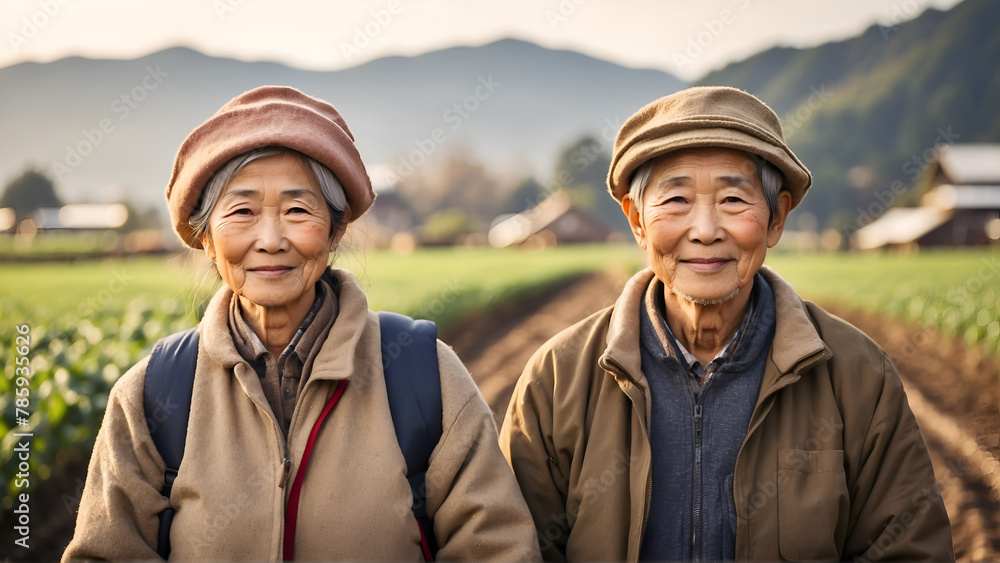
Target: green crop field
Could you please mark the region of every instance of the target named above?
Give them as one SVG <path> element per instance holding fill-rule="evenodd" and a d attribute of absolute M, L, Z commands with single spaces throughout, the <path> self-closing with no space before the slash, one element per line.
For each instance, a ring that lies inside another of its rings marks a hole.
<path fill-rule="evenodd" d="M 0 337 L 3 341 L 4 375 L 0 382 L 0 436 L 4 436 L 0 460 L 5 476 L 10 463 L 16 432 L 34 432 L 30 473 L 42 482 L 67 464 L 86 462 L 112 386 L 125 371 L 147 353 L 158 338 L 196 324 L 201 309 L 220 283 L 205 265 L 181 257 L 6 265 L 0 267 Z M 589 271 L 607 269 L 632 272 L 642 265 L 642 253 L 630 246 L 585 246 L 537 251 L 466 249 L 427 249 L 403 257 L 387 252 L 345 251 L 334 265 L 352 270 L 367 293 L 373 310 L 393 310 L 447 324 L 468 312 L 486 309 L 516 294 Z M 29 344 L 30 376 L 25 380 L 28 397 L 17 397 L 18 382 L 14 358 L 20 358 L 18 336 L 26 330 Z M 16 492 L 12 476 L 4 488 L 8 494 Z"/>
<path fill-rule="evenodd" d="M 805 297 L 821 303 L 835 302 L 881 314 L 938 328 L 947 336 L 956 335 L 963 337 L 968 345 L 980 345 L 1000 356 L 1000 249 L 982 250 L 950 250 L 906 255 L 799 255 L 777 254 L 768 257 L 767 263 L 781 274 Z"/>
<path fill-rule="evenodd" d="M 0 435 L 4 436 L 0 457 L 7 494 L 15 492 L 11 457 L 15 431 L 34 431 L 31 475 L 42 482 L 67 465 L 86 462 L 112 385 L 127 369 L 146 354 L 158 338 L 194 325 L 204 304 L 220 283 L 203 265 L 176 257 L 38 264 L 5 264 L 0 267 L 0 335 L 5 376 L 0 381 Z M 1000 353 L 1000 251 L 994 250 L 937 252 L 902 256 L 810 255 L 772 254 L 767 260 L 806 297 L 822 303 L 836 302 L 938 327 L 946 334 L 960 334 L 968 343 Z M 584 272 L 600 270 L 634 271 L 645 263 L 642 253 L 632 245 L 570 247 L 537 251 L 447 248 L 420 250 L 404 257 L 387 252 L 344 251 L 334 264 L 352 270 L 370 298 L 370 308 L 393 310 L 446 324 L 465 314 L 497 305 L 517 294 Z M 30 359 L 30 375 L 25 381 L 29 394 L 17 405 L 15 361 L 24 350 Z M 17 328 L 28 325 L 29 349 L 18 351 Z M 18 407 L 28 414 L 25 426 L 18 423 Z"/>

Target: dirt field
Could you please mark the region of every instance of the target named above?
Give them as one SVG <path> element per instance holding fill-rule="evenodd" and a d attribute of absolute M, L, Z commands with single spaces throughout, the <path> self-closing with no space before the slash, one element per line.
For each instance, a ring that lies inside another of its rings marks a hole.
<path fill-rule="evenodd" d="M 1000 557 L 1000 392 L 996 359 L 964 348 L 960 342 L 947 340 L 930 330 L 885 320 L 838 307 L 828 308 L 861 328 L 892 354 L 906 386 L 911 405 L 930 448 L 938 479 L 953 526 L 956 553 L 960 561 L 997 561 Z M 543 342 L 568 325 L 613 302 L 626 280 L 594 276 L 578 279 L 509 304 L 488 315 L 462 321 L 441 335 L 466 362 L 500 423 L 515 382 L 532 352 Z M 40 491 L 35 506 L 47 508 L 33 523 L 31 560 L 57 560 L 72 533 L 73 518 L 66 506 L 71 506 L 82 482 L 84 468 L 76 468 Z M 6 526 L 0 532 L 0 557 L 11 555 L 12 530 Z"/>
<path fill-rule="evenodd" d="M 879 318 L 832 305 L 829 310 L 863 329 L 892 356 L 906 387 L 909 401 L 931 451 L 936 475 L 951 520 L 957 558 L 966 561 L 997 561 L 1000 557 L 1000 392 L 996 359 L 968 349 L 959 341 L 944 339 L 935 331 Z M 452 328 L 444 336 L 465 361 L 500 422 L 521 369 L 538 346 L 561 329 L 612 303 L 626 280 L 597 276 L 578 280 L 502 308 L 487 318 L 471 319 Z"/>

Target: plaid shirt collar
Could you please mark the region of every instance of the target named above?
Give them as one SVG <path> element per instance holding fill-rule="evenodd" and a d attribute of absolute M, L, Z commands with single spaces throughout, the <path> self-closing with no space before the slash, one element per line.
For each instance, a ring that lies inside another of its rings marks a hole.
<path fill-rule="evenodd" d="M 242 350 L 250 353 L 253 357 L 244 357 L 249 361 L 260 362 L 270 354 L 266 347 L 239 312 L 237 299 L 235 295 L 231 311 L 231 321 L 240 339 L 244 349 L 249 348 L 249 350 Z M 295 334 L 278 359 L 279 365 L 283 365 L 284 359 L 294 352 L 298 357 L 300 361 L 304 363 L 309 352 L 308 350 L 298 350 L 298 343 L 311 325 L 321 308 L 325 295 L 325 290 L 322 283 L 316 283 L 316 295 L 312 306 Z M 238 345 L 238 350 L 242 347 Z"/>
<path fill-rule="evenodd" d="M 703 386 L 720 367 L 732 359 L 739 347 L 740 342 L 755 314 L 759 300 L 759 285 L 756 278 L 746 311 L 739 326 L 733 336 L 711 362 L 703 366 L 699 360 L 677 340 L 666 319 L 666 310 L 664 298 L 664 287 L 661 281 L 656 280 L 656 312 L 664 328 L 668 340 L 685 370 L 693 377 L 699 379 L 699 384 Z"/>

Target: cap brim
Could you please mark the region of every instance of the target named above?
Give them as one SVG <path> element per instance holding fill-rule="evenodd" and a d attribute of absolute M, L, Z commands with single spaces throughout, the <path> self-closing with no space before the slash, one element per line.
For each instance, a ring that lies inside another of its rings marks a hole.
<path fill-rule="evenodd" d="M 706 128 L 681 131 L 659 137 L 638 141 L 628 147 L 616 164 L 609 179 L 609 190 L 614 198 L 619 201 L 628 193 L 632 175 L 643 163 L 670 152 L 687 148 L 710 147 L 720 147 L 746 151 L 761 156 L 773 164 L 783 173 L 785 180 L 784 189 L 788 190 L 792 197 L 792 208 L 798 205 L 811 185 L 811 175 L 801 162 L 791 153 L 755 137 L 737 130 L 725 128 Z"/>

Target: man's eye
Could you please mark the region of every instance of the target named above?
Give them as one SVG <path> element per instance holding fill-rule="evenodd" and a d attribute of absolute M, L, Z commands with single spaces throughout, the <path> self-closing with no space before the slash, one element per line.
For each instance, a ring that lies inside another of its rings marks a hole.
<path fill-rule="evenodd" d="M 684 197 L 680 196 L 675 196 L 665 200 L 665 203 L 686 203 L 686 199 Z"/>
<path fill-rule="evenodd" d="M 738 197 L 732 196 L 728 197 L 727 197 L 723 200 L 724 202 L 725 203 L 745 203 L 743 202 L 745 201 Z"/>
<path fill-rule="evenodd" d="M 294 207 L 289 209 L 289 213 L 307 213 L 307 209 L 300 207 Z"/>

